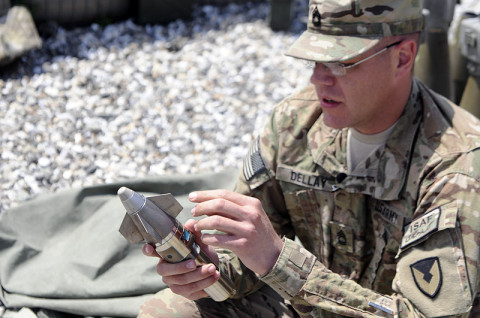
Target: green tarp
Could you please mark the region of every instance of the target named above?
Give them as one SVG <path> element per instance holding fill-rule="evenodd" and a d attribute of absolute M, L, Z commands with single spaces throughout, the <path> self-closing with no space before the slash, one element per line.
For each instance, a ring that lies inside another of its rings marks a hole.
<path fill-rule="evenodd" d="M 156 259 L 145 257 L 141 252 L 142 244 L 130 245 L 118 231 L 125 213 L 116 193 L 121 186 L 126 186 L 145 195 L 153 195 L 157 193 L 172 193 L 184 208 L 179 217 L 183 223 L 190 217 L 190 211 L 193 206 L 187 199 L 188 193 L 195 190 L 224 188 L 232 190 L 237 178 L 237 171 L 230 170 L 219 173 L 148 178 L 68 190 L 41 196 L 12 209 L 0 214 L 0 278 L 1 290 L 0 299 L 7 308 L 40 308 L 85 316 L 116 317 L 136 317 L 140 305 L 151 295 L 164 287 L 160 277 L 155 272 Z"/>

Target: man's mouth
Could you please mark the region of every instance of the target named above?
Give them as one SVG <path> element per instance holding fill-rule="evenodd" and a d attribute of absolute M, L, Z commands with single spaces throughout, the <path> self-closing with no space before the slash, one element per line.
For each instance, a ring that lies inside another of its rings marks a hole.
<path fill-rule="evenodd" d="M 332 107 L 337 105 L 341 102 L 330 98 L 322 98 L 322 106 L 327 107 Z"/>
<path fill-rule="evenodd" d="M 336 103 L 338 102 L 332 99 L 324 98 L 323 97 L 323 101 L 327 102 L 328 103 Z"/>

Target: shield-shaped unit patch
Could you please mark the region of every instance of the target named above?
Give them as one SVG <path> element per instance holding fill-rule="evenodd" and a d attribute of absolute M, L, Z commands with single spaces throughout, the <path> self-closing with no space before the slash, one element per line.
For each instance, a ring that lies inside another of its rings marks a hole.
<path fill-rule="evenodd" d="M 436 296 L 439 291 L 442 284 L 442 274 L 439 259 L 438 257 L 429 257 L 421 260 L 410 265 L 412 275 L 417 286 L 421 292 L 430 297 L 433 298 Z"/>

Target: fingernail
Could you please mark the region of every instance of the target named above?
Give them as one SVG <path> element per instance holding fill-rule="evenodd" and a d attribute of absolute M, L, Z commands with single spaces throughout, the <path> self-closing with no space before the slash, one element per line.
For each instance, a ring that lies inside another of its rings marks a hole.
<path fill-rule="evenodd" d="M 212 263 L 208 269 L 209 273 L 215 273 L 216 272 L 216 268 Z"/>
<path fill-rule="evenodd" d="M 195 192 L 191 192 L 189 195 L 189 200 L 192 201 L 196 200 L 197 196 L 197 193 Z"/>
<path fill-rule="evenodd" d="M 195 213 L 195 208 L 196 207 L 192 208 L 191 213 L 193 216 Z"/>
<path fill-rule="evenodd" d="M 187 268 L 189 269 L 193 269 L 197 266 L 196 265 L 194 261 L 188 261 L 186 265 Z"/>
<path fill-rule="evenodd" d="M 143 248 L 144 253 L 148 255 L 148 256 L 152 256 L 153 254 L 154 249 L 149 245 L 147 244 L 145 244 Z"/>

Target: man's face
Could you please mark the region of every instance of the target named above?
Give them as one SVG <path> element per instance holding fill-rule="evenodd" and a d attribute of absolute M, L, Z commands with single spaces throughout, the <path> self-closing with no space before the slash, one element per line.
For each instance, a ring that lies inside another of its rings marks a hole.
<path fill-rule="evenodd" d="M 311 82 L 315 87 L 323 112 L 323 119 L 325 124 L 330 127 L 339 129 L 347 127 L 352 127 L 363 133 L 371 134 L 380 132 L 390 127 L 398 118 L 398 111 L 394 110 L 391 102 L 396 88 L 394 60 L 392 56 L 393 47 L 374 57 L 347 70 L 345 76 L 336 76 L 327 68 L 323 64 L 317 63 L 311 77 Z M 351 64 L 361 60 L 381 50 L 385 45 L 380 45 L 351 60 L 342 63 Z"/>

